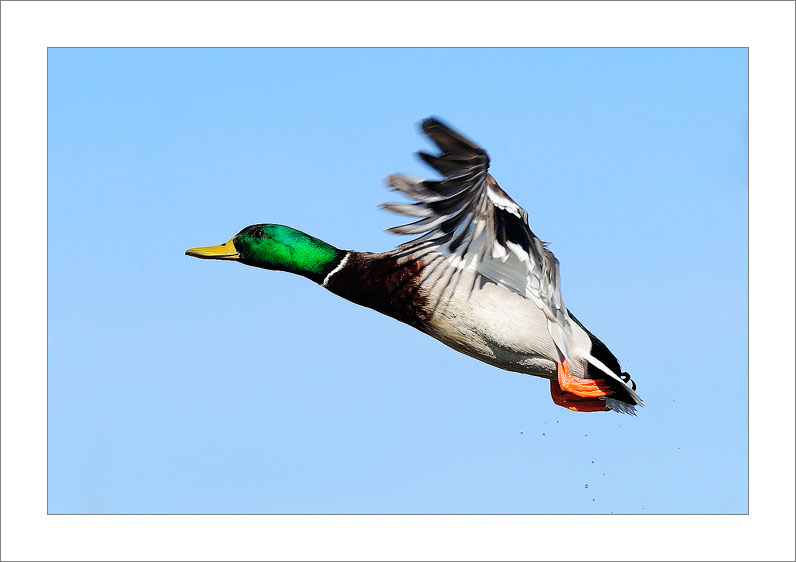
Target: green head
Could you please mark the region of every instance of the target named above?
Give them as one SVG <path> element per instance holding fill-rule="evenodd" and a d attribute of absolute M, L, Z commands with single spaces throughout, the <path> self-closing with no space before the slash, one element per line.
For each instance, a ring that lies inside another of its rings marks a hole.
<path fill-rule="evenodd" d="M 247 265 L 275 270 L 285 271 L 302 275 L 320 283 L 325 277 L 341 260 L 345 253 L 325 242 L 290 227 L 273 224 L 257 224 L 245 228 L 229 241 L 217 246 L 194 248 L 186 251 L 186 255 L 206 259 L 235 260 Z"/>

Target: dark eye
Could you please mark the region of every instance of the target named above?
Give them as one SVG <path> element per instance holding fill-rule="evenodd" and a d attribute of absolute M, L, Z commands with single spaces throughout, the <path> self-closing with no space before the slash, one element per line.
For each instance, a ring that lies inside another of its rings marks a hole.
<path fill-rule="evenodd" d="M 264 232 L 262 228 L 260 227 L 254 230 L 253 235 L 253 236 L 257 238 L 261 238 L 264 236 Z"/>

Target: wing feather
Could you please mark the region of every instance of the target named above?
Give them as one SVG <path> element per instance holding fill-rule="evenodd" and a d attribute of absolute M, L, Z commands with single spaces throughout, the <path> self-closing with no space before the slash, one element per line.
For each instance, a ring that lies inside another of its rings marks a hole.
<path fill-rule="evenodd" d="M 589 351 L 570 349 L 573 336 L 569 313 L 562 299 L 558 259 L 531 230 L 528 223 L 528 213 L 511 198 L 488 172 L 490 160 L 485 150 L 435 119 L 428 119 L 422 123 L 422 129 L 441 151 L 439 155 L 418 152 L 422 160 L 445 177 L 441 180 L 424 180 L 401 175 L 392 175 L 387 178 L 388 185 L 415 200 L 412 204 L 383 204 L 384 209 L 420 219 L 414 222 L 388 229 L 395 234 L 420 235 L 401 247 L 408 248 L 422 244 L 431 244 L 456 267 L 474 267 L 478 273 L 534 302 L 546 315 L 550 336 L 564 359 L 572 359 L 573 354 L 617 381 L 636 404 L 643 405 L 631 379 L 615 373 Z M 632 412 L 633 407 L 609 398 L 606 402 L 612 410 Z"/>
<path fill-rule="evenodd" d="M 420 236 L 403 246 L 428 242 L 434 243 L 456 263 L 471 263 L 484 276 L 532 300 L 543 310 L 550 321 L 558 324 L 566 333 L 570 333 L 569 318 L 561 296 L 558 260 L 539 238 L 534 235 L 528 224 L 528 214 L 498 184 L 488 172 L 489 158 L 485 150 L 435 119 L 428 119 L 422 123 L 423 130 L 442 152 L 438 156 L 422 152 L 418 153 L 421 159 L 445 177 L 441 180 L 424 180 L 401 175 L 392 175 L 387 178 L 388 185 L 417 201 L 412 204 L 384 204 L 388 210 L 420 218 L 417 222 L 388 229 L 394 233 Z M 460 261 L 454 258 L 474 258 Z"/>

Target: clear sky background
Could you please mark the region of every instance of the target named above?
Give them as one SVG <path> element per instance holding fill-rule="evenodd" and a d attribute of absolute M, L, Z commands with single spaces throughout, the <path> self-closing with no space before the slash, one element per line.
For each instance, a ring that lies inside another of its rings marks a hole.
<path fill-rule="evenodd" d="M 52 513 L 747 513 L 747 337 L 747 53 L 746 49 L 294 50 L 50 50 L 48 57 L 48 510 Z M 250 223 L 271 222 L 291 225 L 344 249 L 384 251 L 402 240 L 383 231 L 402 219 L 375 207 L 399 196 L 382 188 L 388 173 L 431 174 L 411 153 L 431 146 L 417 128 L 420 119 L 435 114 L 488 149 L 497 181 L 529 212 L 531 227 L 560 258 L 565 303 L 617 356 L 648 405 L 637 416 L 572 413 L 551 403 L 547 381 L 483 365 L 388 317 L 346 302 L 299 276 L 185 257 L 185 248 L 222 243 Z"/>

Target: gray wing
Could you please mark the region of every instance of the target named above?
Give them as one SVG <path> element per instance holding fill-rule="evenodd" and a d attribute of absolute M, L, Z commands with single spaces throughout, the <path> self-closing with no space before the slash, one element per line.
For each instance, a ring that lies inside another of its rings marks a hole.
<path fill-rule="evenodd" d="M 454 265 L 470 264 L 482 275 L 532 300 L 543 310 L 550 321 L 569 333 L 569 317 L 561 296 L 558 260 L 540 239 L 534 235 L 528 224 L 528 214 L 498 184 L 488 172 L 489 158 L 485 150 L 434 118 L 422 122 L 422 129 L 442 152 L 435 156 L 419 151 L 419 157 L 445 177 L 441 180 L 424 180 L 401 175 L 393 175 L 387 178 L 388 185 L 417 201 L 411 204 L 383 204 L 383 208 L 420 219 L 388 230 L 393 233 L 419 236 L 403 246 L 423 244 L 435 245 Z"/>

